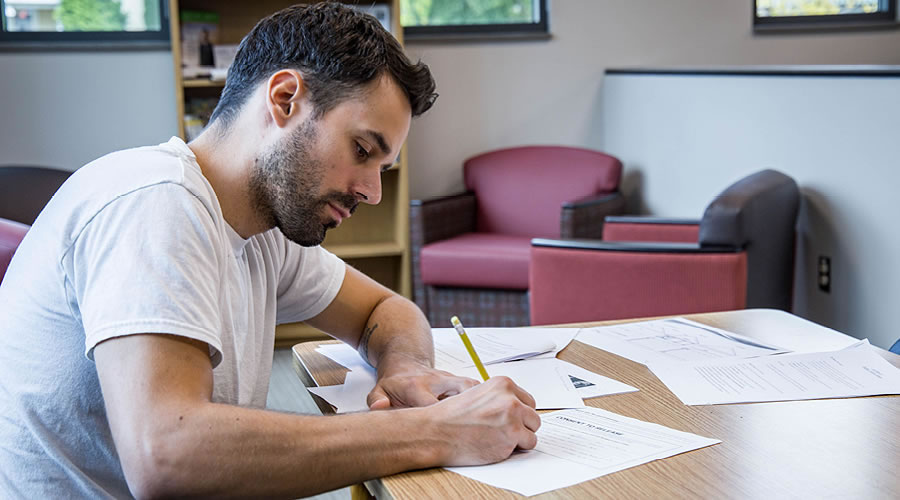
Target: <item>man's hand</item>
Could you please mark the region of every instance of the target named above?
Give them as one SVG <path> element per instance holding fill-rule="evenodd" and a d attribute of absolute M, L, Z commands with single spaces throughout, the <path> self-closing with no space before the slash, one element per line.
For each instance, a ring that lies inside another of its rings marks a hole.
<path fill-rule="evenodd" d="M 537 443 L 536 432 L 542 423 L 535 409 L 535 400 L 508 377 L 496 376 L 477 386 L 456 396 L 449 397 L 430 407 L 420 409 L 432 415 L 436 428 L 433 435 L 444 443 L 437 448 L 444 454 L 438 459 L 441 466 L 477 465 L 497 462 L 506 459 L 516 448 L 525 450 L 534 448 Z"/>
<path fill-rule="evenodd" d="M 371 410 L 394 408 L 429 406 L 443 399 L 460 393 L 478 384 L 474 379 L 455 376 L 450 373 L 432 368 L 415 359 L 402 354 L 388 356 L 379 365 L 377 384 L 367 397 L 367 403 Z"/>

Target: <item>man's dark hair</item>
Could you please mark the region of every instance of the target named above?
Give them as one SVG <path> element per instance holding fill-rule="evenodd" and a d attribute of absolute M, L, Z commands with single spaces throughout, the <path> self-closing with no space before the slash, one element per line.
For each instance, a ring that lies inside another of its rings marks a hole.
<path fill-rule="evenodd" d="M 298 5 L 286 8 L 260 21 L 241 42 L 234 61 L 230 66 L 222 95 L 211 117 L 210 123 L 218 119 L 226 126 L 231 123 L 256 86 L 280 69 L 295 69 L 301 72 L 311 101 L 315 108 L 313 117 L 318 118 L 346 99 L 361 94 L 364 86 L 383 74 L 389 75 L 408 97 L 413 116 L 419 116 L 431 107 L 436 97 L 434 80 L 427 66 L 423 62 L 411 63 L 399 42 L 373 17 L 335 1 L 307 5 Z"/>

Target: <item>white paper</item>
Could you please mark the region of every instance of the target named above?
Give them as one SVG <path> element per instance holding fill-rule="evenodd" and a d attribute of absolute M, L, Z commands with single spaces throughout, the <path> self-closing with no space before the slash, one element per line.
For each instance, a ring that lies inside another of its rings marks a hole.
<path fill-rule="evenodd" d="M 367 399 L 368 395 L 374 387 L 376 378 L 374 371 L 364 370 L 354 370 L 347 373 L 344 383 L 339 385 L 316 387 L 307 388 L 309 391 L 323 398 L 336 409 L 336 413 L 342 413 L 362 411 L 368 411 Z"/>
<path fill-rule="evenodd" d="M 562 361 L 555 359 L 536 359 L 490 365 L 488 369 L 491 376 L 507 376 L 532 395 L 536 402 L 537 409 L 579 408 L 584 406 L 582 397 L 571 382 Z M 376 379 L 373 372 L 358 370 L 348 372 L 343 385 L 308 389 L 333 405 L 338 413 L 367 410 L 366 398 L 374 387 Z M 474 367 L 454 369 L 453 374 L 472 378 L 479 380 L 480 376 Z"/>
<path fill-rule="evenodd" d="M 556 360 L 562 365 L 562 370 L 566 373 L 582 399 L 587 399 L 601 396 L 632 392 L 638 391 L 638 389 L 629 385 L 590 371 L 571 363 L 561 360 Z"/>
<path fill-rule="evenodd" d="M 466 329 L 467 334 L 483 364 L 487 365 L 500 362 L 533 357 L 544 358 L 554 358 L 558 352 L 567 346 L 580 330 L 576 328 L 530 328 L 476 328 Z M 450 371 L 456 368 L 475 366 L 454 328 L 434 328 L 432 331 L 435 349 L 435 368 Z"/>
<path fill-rule="evenodd" d="M 554 358 L 550 359 L 533 359 L 489 365 L 486 369 L 491 377 L 500 376 L 507 376 L 532 396 L 535 400 L 537 409 L 560 409 L 585 407 L 582 397 L 570 379 L 564 362 Z M 451 371 L 456 375 L 479 379 L 479 375 L 475 367 L 466 367 Z"/>
<path fill-rule="evenodd" d="M 588 407 L 542 414 L 542 427 L 537 431 L 538 445 L 534 450 L 515 453 L 505 461 L 489 465 L 469 467 L 451 467 L 447 469 L 467 477 L 529 496 L 565 487 L 648 462 L 719 443 L 720 441 L 615 414 L 601 409 Z"/>
<path fill-rule="evenodd" d="M 337 344 L 325 344 L 316 348 L 316 351 L 322 354 L 350 370 L 369 370 L 374 371 L 374 368 L 370 365 L 359 355 L 358 351 L 347 344 L 343 343 Z"/>
<path fill-rule="evenodd" d="M 520 365 L 523 361 L 492 364 L 486 368 L 491 376 L 498 375 L 507 375 L 532 395 L 538 403 L 538 409 L 574 408 L 583 406 L 583 399 L 637 391 L 634 387 L 592 372 L 573 364 L 554 358 L 546 358 L 538 356 L 524 361 L 553 361 L 544 364 Z M 367 410 L 365 403 L 368 394 L 375 385 L 375 369 L 363 361 L 356 350 L 346 344 L 326 344 L 315 350 L 350 369 L 343 385 L 310 388 L 309 390 L 333 405 L 338 413 Z M 448 369 L 454 374 L 480 380 L 480 376 L 474 366 Z M 366 377 L 354 372 L 366 372 Z"/>
<path fill-rule="evenodd" d="M 748 359 L 724 359 L 690 363 L 659 363 L 650 365 L 650 369 L 686 405 L 699 405 L 853 397 L 892 394 L 900 394 L 900 371 L 872 350 L 867 341 L 861 341 L 850 347 L 833 352 L 790 354 Z"/>
<path fill-rule="evenodd" d="M 582 329 L 576 337 L 579 341 L 646 365 L 657 362 L 674 361 L 686 362 L 722 358 L 743 358 L 783 353 L 788 351 L 773 345 L 764 343 L 733 333 L 682 318 L 666 319 Z"/>

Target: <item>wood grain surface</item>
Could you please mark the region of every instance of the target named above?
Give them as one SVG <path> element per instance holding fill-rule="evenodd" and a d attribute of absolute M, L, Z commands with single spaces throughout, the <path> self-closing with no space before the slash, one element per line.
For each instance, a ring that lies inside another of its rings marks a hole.
<path fill-rule="evenodd" d="M 719 444 L 644 464 L 563 489 L 552 491 L 533 498 L 576 499 L 603 497 L 618 498 L 900 498 L 900 397 L 893 396 L 706 406 L 685 406 L 643 365 L 575 341 L 557 357 L 639 388 L 638 392 L 589 399 L 586 404 L 627 416 L 723 441 Z M 795 349 L 801 346 L 829 346 L 848 339 L 841 334 L 810 324 L 780 311 L 754 310 L 690 315 L 685 317 L 774 343 L 780 338 Z M 439 469 L 402 473 L 365 484 L 377 498 L 417 499 L 426 498 L 518 498 L 522 496 Z M 294 346 L 295 368 L 306 386 L 342 384 L 346 369 L 314 351 L 323 342 L 311 342 Z M 900 357 L 879 348 L 879 354 L 900 368 Z M 328 403 L 314 396 L 324 414 L 335 411 Z M 622 322 L 607 322 L 572 326 L 590 326 Z"/>

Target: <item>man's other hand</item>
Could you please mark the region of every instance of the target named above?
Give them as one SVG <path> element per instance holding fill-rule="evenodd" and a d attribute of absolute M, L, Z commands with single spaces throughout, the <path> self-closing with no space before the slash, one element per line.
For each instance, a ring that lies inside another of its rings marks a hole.
<path fill-rule="evenodd" d="M 383 361 L 379 366 L 377 383 L 366 399 L 370 410 L 377 410 L 391 408 L 418 407 L 428 406 L 448 397 L 461 393 L 478 384 L 474 379 L 456 376 L 448 372 L 428 367 L 420 361 L 401 355 L 394 355 Z"/>

